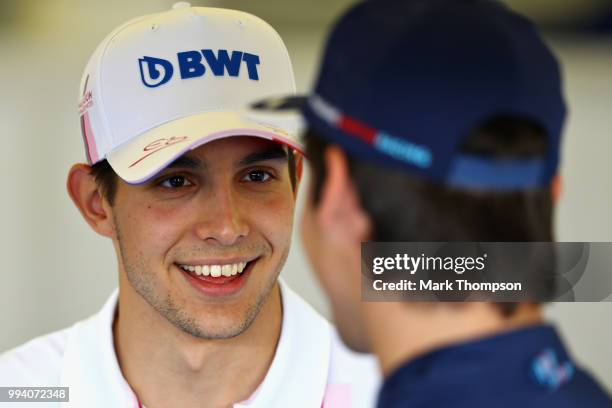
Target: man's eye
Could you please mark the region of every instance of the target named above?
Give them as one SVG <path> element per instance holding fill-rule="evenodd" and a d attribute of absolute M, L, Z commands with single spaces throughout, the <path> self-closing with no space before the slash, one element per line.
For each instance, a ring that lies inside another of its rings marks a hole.
<path fill-rule="evenodd" d="M 254 182 L 264 182 L 268 181 L 271 177 L 270 173 L 266 171 L 260 170 L 252 170 L 254 171 L 250 171 L 243 177 L 242 181 Z"/>
<path fill-rule="evenodd" d="M 173 188 L 177 188 L 189 186 L 192 184 L 188 181 L 186 177 L 182 176 L 173 176 L 166 179 L 159 184 L 163 187 L 172 189 Z"/>

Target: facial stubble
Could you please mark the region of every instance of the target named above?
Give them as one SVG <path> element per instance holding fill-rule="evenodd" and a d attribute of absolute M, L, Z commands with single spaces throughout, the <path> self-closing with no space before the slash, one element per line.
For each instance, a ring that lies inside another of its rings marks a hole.
<path fill-rule="evenodd" d="M 113 214 L 114 229 L 120 252 L 121 261 L 128 281 L 136 293 L 142 297 L 152 308 L 174 326 L 180 330 L 196 338 L 209 340 L 222 339 L 228 339 L 238 336 L 247 330 L 259 314 L 270 295 L 288 255 L 289 244 L 285 249 L 273 273 L 257 296 L 256 300 L 249 306 L 238 324 L 231 327 L 225 327 L 214 330 L 208 330 L 200 325 L 195 316 L 191 316 L 184 310 L 180 308 L 170 294 L 163 296 L 155 287 L 154 271 L 150 271 L 146 263 L 146 256 L 137 250 L 134 255 L 130 257 L 130 252 L 126 246 L 121 229 L 115 214 Z"/>

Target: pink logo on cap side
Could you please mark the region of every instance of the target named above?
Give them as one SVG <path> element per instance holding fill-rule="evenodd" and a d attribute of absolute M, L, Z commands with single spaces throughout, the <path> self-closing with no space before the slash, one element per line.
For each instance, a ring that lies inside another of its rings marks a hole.
<path fill-rule="evenodd" d="M 93 105 L 93 95 L 91 90 L 87 90 L 89 91 L 86 91 L 82 99 L 80 100 L 79 105 L 79 114 L 82 115 Z"/>
<path fill-rule="evenodd" d="M 89 112 L 85 112 L 81 117 L 81 122 L 83 138 L 84 139 L 87 158 L 90 164 L 94 164 L 99 161 L 98 150 L 97 152 L 96 142 L 91 126 L 89 118 Z"/>

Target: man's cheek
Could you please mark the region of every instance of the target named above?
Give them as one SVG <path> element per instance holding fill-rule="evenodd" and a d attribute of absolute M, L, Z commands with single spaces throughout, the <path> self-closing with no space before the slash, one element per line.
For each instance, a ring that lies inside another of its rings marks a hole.
<path fill-rule="evenodd" d="M 273 252 L 280 254 L 287 250 L 291 243 L 293 224 L 293 213 L 292 209 L 286 209 L 282 212 L 280 209 L 271 213 L 262 214 L 257 220 L 258 229 L 263 237 L 271 244 Z"/>
<path fill-rule="evenodd" d="M 143 217 L 140 222 L 128 224 L 122 227 L 124 246 L 129 247 L 131 252 L 143 258 L 146 263 L 150 263 L 151 261 L 158 260 L 164 256 L 172 245 L 173 238 L 177 233 L 172 229 L 173 225 L 164 223 L 154 218 L 148 219 Z"/>

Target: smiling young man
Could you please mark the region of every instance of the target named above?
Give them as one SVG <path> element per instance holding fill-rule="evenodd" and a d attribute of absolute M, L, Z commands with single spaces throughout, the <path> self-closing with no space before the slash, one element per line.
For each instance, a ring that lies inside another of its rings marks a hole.
<path fill-rule="evenodd" d="M 302 236 L 309 259 L 329 299 L 343 340 L 353 349 L 374 351 L 385 376 L 378 400 L 379 408 L 430 407 L 612 407 L 612 400 L 593 377 L 577 366 L 554 328 L 543 323 L 539 303 L 504 303 L 482 302 L 446 303 L 364 301 L 362 297 L 369 279 L 362 277 L 364 241 L 397 242 L 536 242 L 553 240 L 553 201 L 559 190 L 557 177 L 561 134 L 566 112 L 558 63 L 531 23 L 496 0 L 383 0 L 359 2 L 337 22 L 328 40 L 315 90 L 303 110 L 308 127 L 306 144 L 312 175 L 302 221 Z M 525 261 L 530 278 L 547 287 L 548 269 Z M 297 101 L 289 100 L 273 104 L 285 110 Z M 506 257 L 496 266 L 514 265 L 512 257 Z"/>
<path fill-rule="evenodd" d="M 242 110 L 250 101 L 296 90 L 288 53 L 275 30 L 258 18 L 238 11 L 191 7 L 181 2 L 172 11 L 136 18 L 113 31 L 93 54 L 83 76 L 79 108 L 88 164 L 75 164 L 68 174 L 67 189 L 79 212 L 94 231 L 112 240 L 118 259 L 119 287 L 98 314 L 67 329 L 31 341 L 0 356 L 0 386 L 69 387 L 69 401 L 61 403 L 66 407 L 322 407 L 371 406 L 376 377 L 371 359 L 356 356 L 343 346 L 333 328 L 278 278 L 289 251 L 295 202 L 300 176 L 300 143 L 280 119 Z"/>

